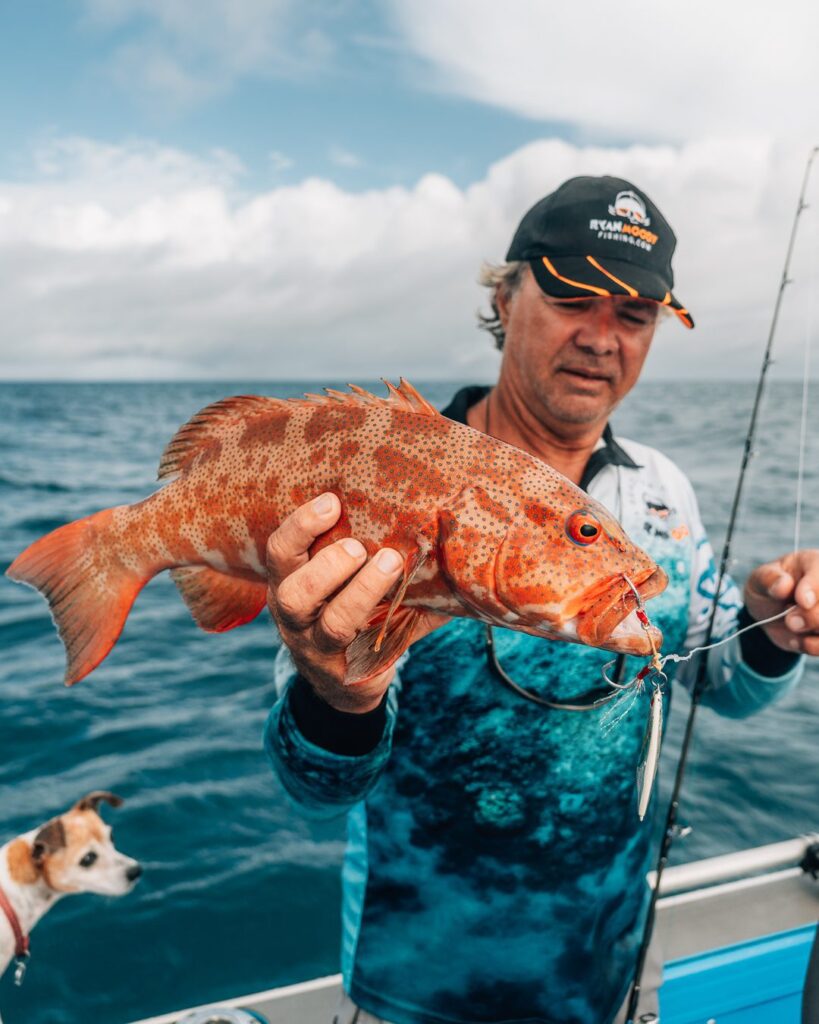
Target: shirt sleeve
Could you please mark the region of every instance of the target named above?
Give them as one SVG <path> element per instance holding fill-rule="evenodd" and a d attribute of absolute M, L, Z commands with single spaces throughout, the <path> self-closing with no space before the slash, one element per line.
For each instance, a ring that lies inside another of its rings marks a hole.
<path fill-rule="evenodd" d="M 292 698 L 297 679 L 297 672 L 286 647 L 282 645 L 277 654 L 275 665 L 275 682 L 278 697 L 265 724 L 263 738 L 264 748 L 285 790 L 301 812 L 313 818 L 329 818 L 346 812 L 363 799 L 376 784 L 389 759 L 392 747 L 392 737 L 397 715 L 399 685 L 396 679 L 389 688 L 384 706 L 383 731 L 374 746 L 365 753 L 353 755 L 335 752 L 307 738 L 298 724 Z"/>
<path fill-rule="evenodd" d="M 804 669 L 804 658 L 782 652 L 772 644 L 770 662 L 773 674 L 760 671 L 758 653 L 752 667 L 744 657 L 741 639 L 735 637 L 722 645 L 698 654 L 680 665 L 676 678 L 691 692 L 697 679 L 701 657 L 707 659 L 707 685 L 702 697 L 702 703 L 724 716 L 735 718 L 748 717 L 785 696 L 797 685 Z M 686 487 L 687 513 L 691 531 L 693 550 L 688 628 L 684 649 L 689 652 L 705 643 L 718 574 L 713 551 L 702 523 L 695 495 L 688 481 L 684 478 Z M 713 643 L 729 636 L 749 620 L 743 610 L 739 591 L 733 579 L 726 575 L 720 589 L 712 639 Z"/>

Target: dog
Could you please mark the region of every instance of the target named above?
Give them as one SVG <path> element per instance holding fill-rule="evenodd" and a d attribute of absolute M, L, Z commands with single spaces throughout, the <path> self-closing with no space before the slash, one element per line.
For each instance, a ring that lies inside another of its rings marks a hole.
<path fill-rule="evenodd" d="M 73 893 L 87 892 L 113 896 L 124 895 L 133 889 L 143 870 L 139 862 L 116 850 L 112 841 L 112 829 L 99 817 L 98 808 L 102 801 L 119 808 L 123 800 L 110 792 L 94 791 L 78 801 L 65 813 L 52 819 L 40 827 L 17 837 L 0 848 L 0 977 L 14 958 L 17 962 L 16 983 L 20 983 L 28 957 L 28 935 L 39 920 L 60 898 Z"/>

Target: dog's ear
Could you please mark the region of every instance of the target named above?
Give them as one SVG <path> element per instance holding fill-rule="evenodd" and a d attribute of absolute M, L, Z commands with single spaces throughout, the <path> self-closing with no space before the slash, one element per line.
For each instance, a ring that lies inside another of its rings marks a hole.
<path fill-rule="evenodd" d="M 66 838 L 64 826 L 60 818 L 55 818 L 44 825 L 35 835 L 31 850 L 32 860 L 39 870 L 46 856 L 56 852 L 66 846 Z"/>
<path fill-rule="evenodd" d="M 10 878 L 18 884 L 32 884 L 36 882 L 39 876 L 38 866 L 34 861 L 32 847 L 22 838 L 17 838 L 9 844 L 7 851 L 7 865 Z"/>
<path fill-rule="evenodd" d="M 78 801 L 71 810 L 76 811 L 81 811 L 90 810 L 97 812 L 101 802 L 105 802 L 115 808 L 121 806 L 123 802 L 121 798 L 110 792 L 106 791 L 93 791 Z"/>

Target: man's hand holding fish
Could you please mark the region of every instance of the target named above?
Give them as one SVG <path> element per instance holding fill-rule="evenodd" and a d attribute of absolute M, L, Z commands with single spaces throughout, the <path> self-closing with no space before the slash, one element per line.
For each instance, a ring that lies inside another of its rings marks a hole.
<path fill-rule="evenodd" d="M 269 575 L 268 606 L 296 666 L 325 702 L 338 710 L 359 713 L 377 708 L 395 674 L 394 666 L 352 686 L 345 683 L 347 668 L 346 651 L 360 631 L 366 628 L 376 610 L 399 579 L 403 565 L 401 554 L 390 547 L 381 549 L 369 561 L 363 543 L 349 536 L 309 557 L 310 548 L 320 536 L 335 525 L 342 511 L 337 495 L 328 492 L 295 510 L 270 537 L 266 551 Z M 417 621 L 413 642 L 448 619 L 428 612 Z"/>

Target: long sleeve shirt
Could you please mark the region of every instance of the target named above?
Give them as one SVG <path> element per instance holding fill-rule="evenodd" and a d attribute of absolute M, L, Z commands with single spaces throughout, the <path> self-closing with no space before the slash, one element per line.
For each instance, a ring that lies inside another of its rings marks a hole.
<path fill-rule="evenodd" d="M 638 697 L 629 713 L 615 722 L 602 711 L 570 712 L 538 707 L 502 687 L 486 662 L 484 625 L 459 617 L 412 646 L 380 708 L 366 716 L 345 715 L 328 707 L 296 676 L 285 650 L 277 663 L 281 697 L 270 714 L 265 733 L 265 748 L 289 796 L 309 815 L 348 813 L 348 845 L 343 872 L 342 966 L 345 988 L 360 1006 L 397 1024 L 570 1023 L 611 1020 L 625 996 L 641 935 L 654 801 L 643 824 L 637 819 L 635 775 L 646 723 L 648 694 Z M 714 557 L 686 476 L 664 455 L 642 444 L 612 437 L 607 429 L 581 484 L 617 516 L 627 533 L 667 571 L 669 586 L 647 606 L 652 621 L 663 630 L 665 651 L 686 652 L 704 641 L 716 577 Z M 705 704 L 733 718 L 752 714 L 788 692 L 801 674 L 802 660 L 759 639 L 758 630 L 745 648 L 735 639 L 708 652 Z M 550 700 L 565 701 L 600 684 L 602 667 L 613 655 L 581 645 L 552 642 L 509 630 L 494 631 L 500 664 L 521 686 Z M 737 588 L 728 579 L 721 590 L 714 640 L 735 632 L 742 609 Z M 445 413 L 460 421 L 482 392 L 475 388 L 461 390 Z M 678 669 L 676 681 L 690 688 L 697 672 L 696 658 Z M 632 677 L 643 662 L 628 658 L 623 676 Z"/>

